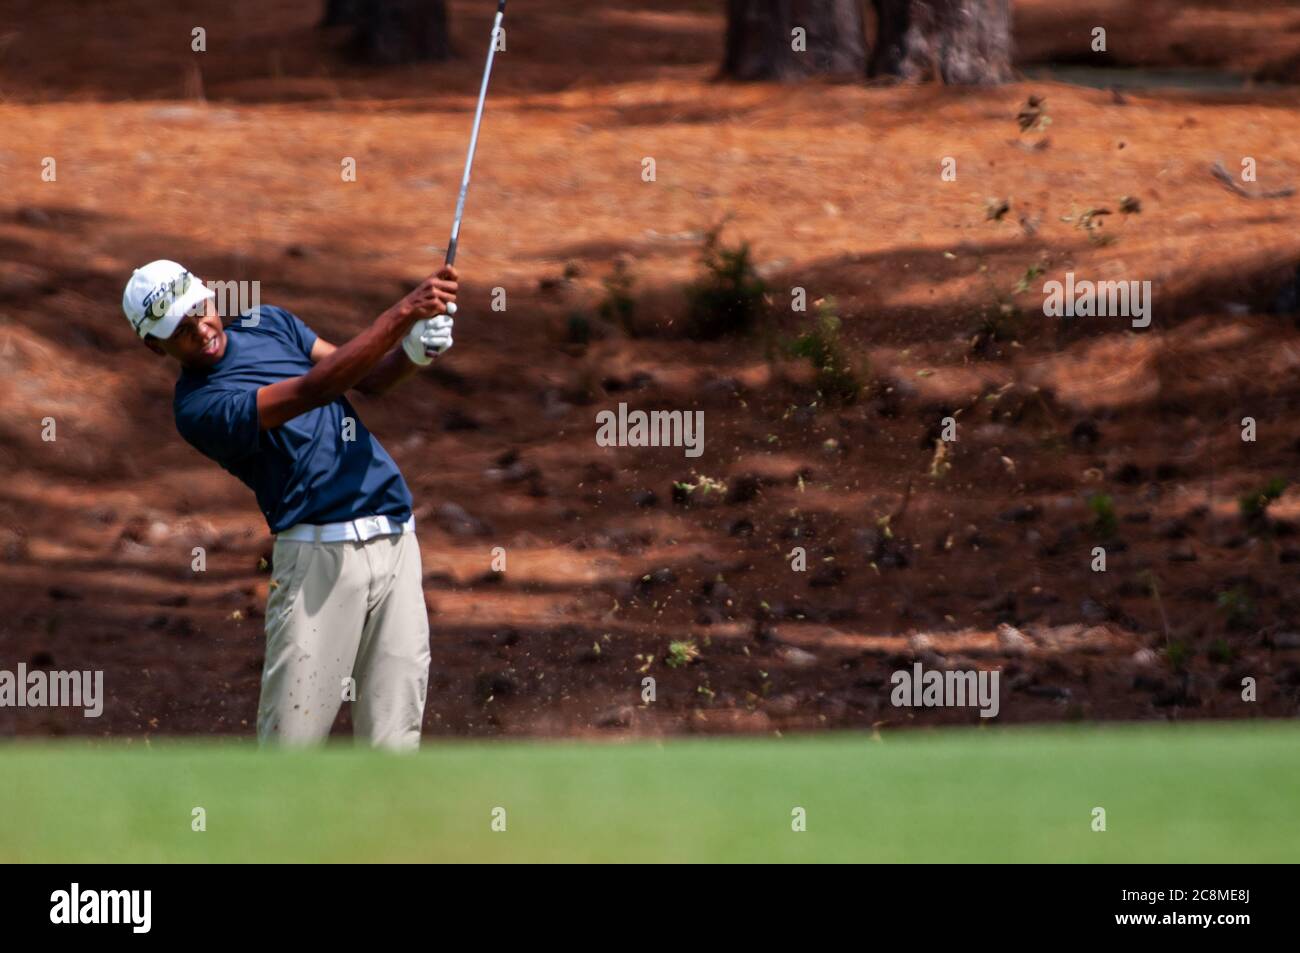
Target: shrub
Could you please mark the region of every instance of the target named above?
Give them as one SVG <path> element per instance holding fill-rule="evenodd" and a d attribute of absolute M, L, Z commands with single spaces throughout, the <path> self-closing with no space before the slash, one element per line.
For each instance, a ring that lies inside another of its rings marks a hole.
<path fill-rule="evenodd" d="M 700 262 L 704 274 L 687 288 L 686 335 L 695 340 L 712 340 L 725 336 L 749 333 L 757 325 L 766 307 L 765 297 L 766 287 L 754 269 L 748 242 L 729 248 L 720 242 L 721 225 L 707 231 Z"/>
<path fill-rule="evenodd" d="M 700 650 L 693 640 L 672 641 L 669 646 L 666 661 L 669 667 L 675 668 L 690 664 L 700 657 Z"/>
<path fill-rule="evenodd" d="M 817 312 L 812 319 L 811 326 L 792 343 L 791 352 L 797 356 L 807 358 L 816 370 L 815 385 L 824 400 L 834 404 L 851 404 L 859 397 L 862 387 L 861 381 L 846 353 L 840 335 L 841 321 L 835 313 L 834 299 L 827 299 L 817 303 Z"/>

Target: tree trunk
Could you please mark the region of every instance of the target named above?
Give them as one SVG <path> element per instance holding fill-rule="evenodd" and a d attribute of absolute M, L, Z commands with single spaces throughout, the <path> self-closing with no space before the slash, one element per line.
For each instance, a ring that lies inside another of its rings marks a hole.
<path fill-rule="evenodd" d="M 722 75 L 742 81 L 796 79 L 816 74 L 862 74 L 866 63 L 864 31 L 860 0 L 727 0 L 727 28 Z"/>
<path fill-rule="evenodd" d="M 327 0 L 322 26 L 355 25 L 355 31 L 349 44 L 349 53 L 356 59 L 372 64 L 392 65 L 445 60 L 451 55 L 445 0 Z"/>
<path fill-rule="evenodd" d="M 911 83 L 936 78 L 947 84 L 962 85 L 989 85 L 1004 82 L 1011 78 L 1011 21 L 1010 0 L 873 0 L 877 16 L 877 36 L 869 68 L 869 76 L 895 76 Z"/>
<path fill-rule="evenodd" d="M 363 0 L 326 0 L 325 11 L 320 26 L 324 28 L 357 24 L 360 18 Z"/>

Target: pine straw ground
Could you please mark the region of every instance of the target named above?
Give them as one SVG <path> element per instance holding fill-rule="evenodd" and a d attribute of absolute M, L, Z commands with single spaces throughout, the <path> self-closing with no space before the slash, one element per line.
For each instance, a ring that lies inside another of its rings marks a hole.
<path fill-rule="evenodd" d="M 897 710 L 888 704 L 888 673 L 909 663 L 1002 669 L 1002 720 L 1293 716 L 1300 687 L 1295 489 L 1272 505 L 1267 528 L 1243 521 L 1237 499 L 1294 474 L 1300 454 L 1300 328 L 1269 309 L 1300 257 L 1296 197 L 1256 201 L 1228 193 L 1208 170 L 1256 158 L 1261 190 L 1300 184 L 1300 102 L 1294 90 L 1114 94 L 1037 81 L 984 90 L 816 84 L 787 88 L 713 83 L 721 20 L 702 2 L 648 14 L 627 5 L 580 17 L 542 3 L 513 18 L 485 123 L 459 260 L 466 292 L 453 353 L 391 399 L 358 406 L 401 465 L 416 496 L 435 648 L 426 730 L 447 735 L 780 730 L 976 721 L 973 710 Z M 66 711 L 0 711 L 6 733 L 246 733 L 255 713 L 269 540 L 248 491 L 182 443 L 170 421 L 171 372 L 134 340 L 117 307 L 130 268 L 161 255 L 182 260 L 202 276 L 260 281 L 263 300 L 289 307 L 331 340 L 344 340 L 440 261 L 471 115 L 484 23 L 472 3 L 452 4 L 460 59 L 432 68 L 382 72 L 345 68 L 297 4 L 235 5 L 248 16 L 211 20 L 209 50 L 196 74 L 187 45 L 194 7 L 124 21 L 158 33 L 134 58 L 105 12 L 52 2 L 26 11 L 0 57 L 0 315 L 0 644 L 4 665 L 105 669 L 110 704 L 94 724 Z M 725 219 L 724 241 L 749 241 L 778 317 L 766 334 L 694 343 L 679 333 L 704 230 Z M 781 352 L 807 318 L 787 309 L 793 286 L 835 302 L 865 393 L 850 407 L 819 403 L 805 364 Z M 1041 284 L 1071 271 L 1084 278 L 1152 281 L 1155 320 L 1142 332 L 1118 318 L 1046 319 Z M 595 413 L 618 405 L 705 411 L 706 453 L 596 447 Z M 598 318 L 604 280 L 621 258 L 635 279 L 636 337 Z M 728 484 L 728 494 L 674 502 L 673 484 L 703 476 Z M 1022 134 L 1015 118 L 1031 94 L 1044 97 L 1049 126 Z M 934 438 L 943 416 L 958 417 L 960 438 L 936 467 Z M 1089 496 L 1109 496 L 1119 529 L 1099 538 Z M 1054 22 L 1036 3 L 1020 13 L 1041 47 Z M 668 666 L 672 641 L 694 643 L 696 661 Z M 1258 50 L 1241 37 L 1243 55 L 1284 63 L 1287 49 Z M 1079 226 L 1083 212 L 1109 208 L 1097 232 Z M 1108 572 L 1091 571 L 1092 547 L 1105 542 Z M 207 548 L 207 572 L 190 572 L 193 546 Z M 790 571 L 793 547 L 807 549 L 809 572 Z M 640 703 L 644 676 L 657 678 L 657 702 Z M 495 546 L 509 554 L 506 574 L 489 571 Z M 1241 700 L 1241 678 L 1258 680 L 1258 701 Z M 40 180 L 44 156 L 57 158 L 57 182 Z M 594 330 L 585 347 L 570 340 L 575 321 Z M 1257 442 L 1239 439 L 1244 416 L 1257 420 Z M 358 181 L 340 181 L 343 158 L 356 158 Z M 943 157 L 956 159 L 957 181 L 940 181 Z M 43 418 L 56 419 L 58 440 L 41 440 Z M 507 310 L 491 311 L 493 288 L 506 289 Z M 76 9 L 79 34 L 54 31 Z M 1279 28 L 1289 13 L 1259 5 Z M 990 220 L 988 199 L 1010 207 Z"/>

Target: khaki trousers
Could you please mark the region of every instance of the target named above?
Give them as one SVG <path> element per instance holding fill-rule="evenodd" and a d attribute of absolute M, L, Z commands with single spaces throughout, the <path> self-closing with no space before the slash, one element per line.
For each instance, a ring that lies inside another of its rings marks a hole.
<path fill-rule="evenodd" d="M 372 746 L 398 750 L 418 749 L 431 654 L 419 548 L 414 532 L 376 537 L 365 542 L 274 542 L 273 577 L 266 613 L 266 650 L 258 714 L 258 736 L 261 744 L 304 745 L 326 740 L 343 700 L 353 700 L 354 735 Z"/>

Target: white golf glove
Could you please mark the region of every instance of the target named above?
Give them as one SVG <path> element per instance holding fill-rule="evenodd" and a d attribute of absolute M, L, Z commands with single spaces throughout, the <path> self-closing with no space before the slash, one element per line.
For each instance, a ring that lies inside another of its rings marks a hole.
<path fill-rule="evenodd" d="M 453 319 L 446 315 L 440 315 L 433 318 L 421 320 L 415 323 L 403 342 L 404 351 L 412 362 L 422 366 L 430 364 L 434 358 L 446 352 L 453 344 Z"/>

